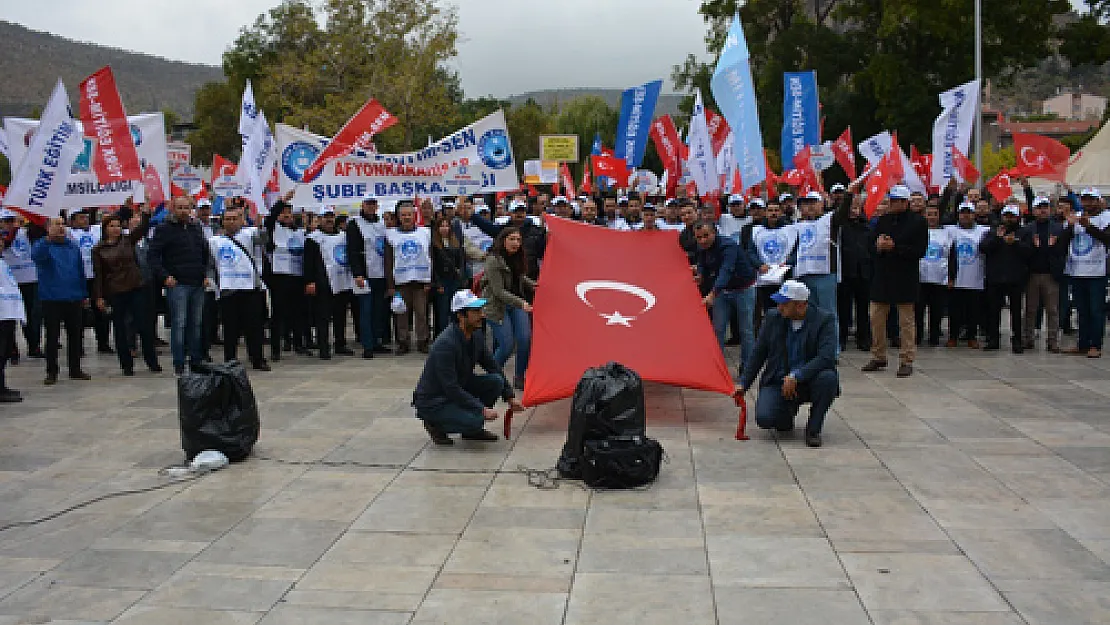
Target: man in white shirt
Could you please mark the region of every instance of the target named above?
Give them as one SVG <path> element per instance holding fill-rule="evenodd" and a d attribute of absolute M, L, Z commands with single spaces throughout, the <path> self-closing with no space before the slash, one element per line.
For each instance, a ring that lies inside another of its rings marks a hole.
<path fill-rule="evenodd" d="M 262 278 L 262 261 L 264 250 L 257 228 L 245 227 L 245 217 L 241 208 L 227 208 L 222 217 L 223 233 L 207 239 L 212 260 L 208 265 L 209 279 L 217 288 L 224 339 L 224 362 L 236 360 L 240 335 L 244 337 L 249 360 L 253 369 L 260 371 L 272 370 L 263 355 L 263 325 L 265 321 L 265 288 Z"/>
<path fill-rule="evenodd" d="M 727 206 L 729 211 L 721 215 L 719 220 L 718 229 L 718 235 L 727 237 L 733 239 L 734 242 L 739 243 L 740 233 L 744 226 L 752 222 L 751 218 L 745 215 L 745 200 L 742 195 L 734 194 L 729 197 Z"/>
<path fill-rule="evenodd" d="M 1105 300 L 1106 296 L 1107 249 L 1110 244 L 1110 211 L 1106 210 L 1104 201 L 1096 190 L 1088 188 L 1080 194 L 1082 212 L 1072 212 L 1066 215 L 1066 224 L 1061 243 L 1069 249 L 1064 273 L 1069 277 L 1078 317 L 1079 334 L 1077 346 L 1063 351 L 1070 353 L 1085 353 L 1090 358 L 1101 358 L 1106 324 Z"/>
<path fill-rule="evenodd" d="M 950 320 L 948 347 L 956 347 L 958 340 L 967 340 L 970 348 L 979 349 L 978 332 L 983 326 L 983 318 L 985 311 L 984 291 L 985 287 L 985 258 L 980 247 L 989 227 L 975 223 L 975 206 L 966 201 L 958 207 L 957 225 L 947 227 L 952 239 L 949 255 L 949 300 Z"/>

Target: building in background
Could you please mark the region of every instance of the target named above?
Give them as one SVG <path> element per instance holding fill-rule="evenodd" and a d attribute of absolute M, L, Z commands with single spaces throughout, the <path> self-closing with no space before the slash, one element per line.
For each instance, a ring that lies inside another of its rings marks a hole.
<path fill-rule="evenodd" d="M 1101 120 L 1107 107 L 1108 98 L 1102 96 L 1084 93 L 1061 92 L 1057 95 L 1044 101 L 1042 105 L 1042 112 L 1047 115 L 1055 115 L 1064 120 Z"/>

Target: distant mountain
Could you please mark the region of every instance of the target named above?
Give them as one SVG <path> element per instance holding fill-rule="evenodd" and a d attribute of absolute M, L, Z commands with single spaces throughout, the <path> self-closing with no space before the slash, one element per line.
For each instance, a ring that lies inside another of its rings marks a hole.
<path fill-rule="evenodd" d="M 77 107 L 76 87 L 86 76 L 106 65 L 111 65 L 128 112 L 135 113 L 168 109 L 177 113 L 185 120 L 192 120 L 195 91 L 205 82 L 223 80 L 222 68 L 168 60 L 158 57 L 73 40 L 29 29 L 20 25 L 0 20 L 0 107 L 0 115 L 29 115 L 44 106 L 58 78 L 62 79 L 69 92 L 72 106 Z"/>
<path fill-rule="evenodd" d="M 529 98 L 533 99 L 540 105 L 545 107 L 555 104 L 564 103 L 582 96 L 598 96 L 604 99 L 609 106 L 619 110 L 623 89 L 589 88 L 570 88 L 549 90 L 535 91 L 508 97 L 508 101 L 515 106 L 525 103 Z M 680 94 L 661 94 L 655 112 L 656 116 L 677 114 L 679 104 L 684 96 Z"/>

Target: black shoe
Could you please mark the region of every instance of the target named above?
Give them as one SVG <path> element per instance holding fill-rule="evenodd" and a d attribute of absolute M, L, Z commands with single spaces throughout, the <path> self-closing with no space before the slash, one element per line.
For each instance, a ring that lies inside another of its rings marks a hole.
<path fill-rule="evenodd" d="M 805 438 L 805 442 L 808 447 L 822 447 L 822 439 L 820 433 L 811 433 L 807 432 Z"/>
<path fill-rule="evenodd" d="M 937 339 L 929 339 L 928 342 L 928 346 L 933 347 L 938 347 L 940 346 L 940 342 L 939 338 Z"/>
<path fill-rule="evenodd" d="M 161 365 L 157 363 L 153 365 L 148 365 L 148 370 L 153 373 L 162 373 L 163 369 Z"/>
<path fill-rule="evenodd" d="M 221 346 L 225 343 L 224 342 L 223 340 L 217 337 L 211 340 L 211 345 Z"/>
<path fill-rule="evenodd" d="M 998 351 L 1000 348 L 999 343 L 995 342 L 990 342 L 988 341 L 983 348 L 984 351 Z"/>
<path fill-rule="evenodd" d="M 288 342 L 287 342 L 283 344 L 283 346 L 282 351 L 286 352 L 290 352 L 294 350 L 293 349 L 292 343 Z"/>
<path fill-rule="evenodd" d="M 160 337 L 156 337 L 154 341 L 156 346 L 163 347 L 169 346 L 169 342 L 164 339 Z"/>
<path fill-rule="evenodd" d="M 36 348 L 36 349 L 29 350 L 28 355 L 29 358 L 40 359 L 45 357 L 45 356 L 41 349 Z"/>
<path fill-rule="evenodd" d="M 794 423 L 780 423 L 775 425 L 775 430 L 780 433 L 786 434 L 794 431 Z"/>
<path fill-rule="evenodd" d="M 48 374 L 44 381 L 44 385 L 51 386 L 55 385 L 57 382 L 57 374 Z"/>
<path fill-rule="evenodd" d="M 264 360 L 251 366 L 254 370 L 266 372 L 272 371 L 272 369 L 268 363 Z"/>
<path fill-rule="evenodd" d="M 336 347 L 333 354 L 340 355 L 348 356 L 352 356 L 356 353 L 353 350 L 347 347 Z"/>
<path fill-rule="evenodd" d="M 362 358 L 365 359 L 373 359 L 374 357 L 374 350 L 370 349 L 364 349 L 362 354 Z"/>
<path fill-rule="evenodd" d="M 116 352 L 110 346 L 106 345 L 102 345 L 97 347 L 97 352 L 103 354 L 113 354 Z"/>
<path fill-rule="evenodd" d="M 185 368 L 183 365 L 175 365 L 174 368 L 174 372 L 176 376 L 180 376 L 184 374 Z"/>
<path fill-rule="evenodd" d="M 383 345 L 379 345 L 374 348 L 373 352 L 376 354 L 389 354 L 393 351 L 391 349 Z"/>
<path fill-rule="evenodd" d="M 1075 328 L 1071 327 L 1063 327 L 1061 330 L 1064 335 L 1068 335 L 1069 336 L 1077 334 Z"/>
<path fill-rule="evenodd" d="M 889 338 L 889 343 L 890 347 L 895 348 L 900 348 L 901 346 L 901 339 L 899 338 L 891 338 L 890 340 Z"/>
<path fill-rule="evenodd" d="M 123 369 L 123 375 L 127 377 L 132 377 L 136 374 L 135 373 L 133 369 Z"/>
<path fill-rule="evenodd" d="M 307 356 L 312 356 L 312 351 L 305 347 L 298 347 L 294 349 L 294 353 L 298 355 Z"/>
<path fill-rule="evenodd" d="M 858 351 L 865 352 L 869 352 L 871 348 L 869 343 L 857 343 L 856 347 Z"/>
<path fill-rule="evenodd" d="M 736 346 L 740 345 L 740 341 L 739 338 L 729 338 L 725 343 L 726 346 Z"/>
<path fill-rule="evenodd" d="M 860 369 L 863 372 L 874 372 L 879 371 L 887 367 L 887 362 L 874 359 L 872 359 Z"/>
<path fill-rule="evenodd" d="M 271 360 L 276 362 L 281 360 L 281 352 L 279 351 L 272 351 L 271 356 Z"/>
<path fill-rule="evenodd" d="M 908 363 L 902 363 L 899 367 L 896 373 L 896 377 L 903 378 L 908 377 L 912 375 L 913 371 L 912 365 Z"/>
<path fill-rule="evenodd" d="M 399 344 L 396 349 L 395 352 L 396 355 L 401 356 L 408 354 L 411 350 L 410 346 L 403 344 Z"/>
<path fill-rule="evenodd" d="M 23 401 L 21 394 L 17 391 L 10 389 L 0 390 L 0 403 L 17 403 Z"/>
<path fill-rule="evenodd" d="M 93 378 L 89 374 L 83 371 L 79 370 L 78 371 L 69 373 L 69 379 L 80 380 L 90 380 Z"/>
<path fill-rule="evenodd" d="M 331 360 L 332 358 L 331 354 L 329 351 L 325 350 L 321 350 L 319 353 L 319 359 L 324 360 Z"/>
<path fill-rule="evenodd" d="M 437 427 L 424 422 L 424 428 L 432 440 L 437 445 L 453 445 L 454 441 L 445 433 Z"/>
<path fill-rule="evenodd" d="M 499 436 L 484 429 L 478 432 L 470 434 L 463 434 L 461 439 L 472 441 L 477 441 L 490 442 L 499 440 Z"/>
<path fill-rule="evenodd" d="M 425 354 L 429 353 L 429 345 L 428 341 L 419 341 L 417 348 L 419 352 Z"/>
<path fill-rule="evenodd" d="M 1012 344 L 1012 353 L 1017 354 L 1023 354 L 1025 350 L 1024 351 L 1024 346 L 1020 343 L 1016 342 Z"/>

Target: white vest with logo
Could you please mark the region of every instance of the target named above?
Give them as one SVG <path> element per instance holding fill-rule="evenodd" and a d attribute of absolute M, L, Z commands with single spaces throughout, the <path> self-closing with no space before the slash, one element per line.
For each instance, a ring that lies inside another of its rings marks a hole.
<path fill-rule="evenodd" d="M 1065 270 L 1066 275 L 1074 277 L 1105 277 L 1107 252 L 1106 247 L 1087 233 L 1083 226 L 1076 225 L 1074 229 L 1074 235 L 1070 243 L 1068 253 Z M 1091 225 L 1101 229 L 1110 224 L 1110 211 L 1105 211 L 1091 218 Z"/>
<path fill-rule="evenodd" d="M 948 262 L 953 239 L 950 231 L 947 227 L 929 228 L 929 241 L 925 256 L 919 262 L 919 278 L 921 283 L 926 284 L 947 285 L 949 277 L 948 272 Z"/>
<path fill-rule="evenodd" d="M 797 277 L 808 275 L 826 275 L 831 273 L 831 254 L 835 251 L 831 239 L 831 224 L 834 213 L 827 213 L 816 220 L 799 222 L 793 226 L 797 232 L 798 242 L 797 264 L 793 274 Z"/>
<path fill-rule="evenodd" d="M 239 246 L 226 235 L 213 236 L 208 241 L 217 269 L 218 282 L 217 287 L 219 291 L 253 290 L 262 287 L 260 257 L 257 250 L 252 250 L 252 229 L 242 228 L 234 237 Z M 240 245 L 252 254 L 250 258 Z"/>
<path fill-rule="evenodd" d="M 718 235 L 730 238 L 735 242 L 739 242 L 740 233 L 743 227 L 752 221 L 752 217 L 736 217 L 729 213 L 724 213 L 719 217 Z M 661 229 L 668 229 L 660 225 Z"/>
<path fill-rule="evenodd" d="M 272 269 L 275 274 L 303 276 L 304 254 L 304 244 L 305 236 L 303 230 L 286 227 L 279 223 L 275 225 L 273 232 L 274 249 L 272 255 Z"/>
<path fill-rule="evenodd" d="M 405 284 L 414 282 L 425 283 L 430 283 L 432 270 L 430 253 L 431 241 L 430 229 L 423 227 L 419 227 L 409 232 L 403 232 L 397 229 L 389 229 L 387 233 L 388 242 L 393 248 L 394 269 L 393 274 L 395 284 Z"/>
<path fill-rule="evenodd" d="M 985 281 L 985 256 L 980 250 L 981 243 L 989 230 L 988 226 L 976 225 L 968 229 L 950 225 L 946 227 L 952 238 L 951 244 L 956 250 L 957 269 L 954 287 L 960 289 L 983 290 Z"/>
<path fill-rule="evenodd" d="M 94 278 L 94 268 L 92 258 L 92 249 L 100 242 L 101 236 L 101 226 L 98 224 L 91 226 L 88 230 L 70 229 L 66 230 L 68 235 L 79 247 L 84 268 L 86 280 Z"/>
<path fill-rule="evenodd" d="M 26 323 L 25 310 L 20 290 L 12 271 L 2 258 L 0 261 L 0 320 L 15 320 Z"/>
<path fill-rule="evenodd" d="M 346 235 L 342 233 L 330 235 L 318 230 L 309 235 L 319 246 L 321 255 L 333 294 L 352 290 L 354 285 L 353 277 L 349 265 L 347 253 Z"/>
<path fill-rule="evenodd" d="M 797 231 L 792 224 L 774 229 L 770 229 L 764 226 L 755 226 L 752 231 L 753 242 L 756 247 L 757 252 L 763 264 L 770 265 L 778 265 L 786 263 L 790 256 L 790 252 L 794 247 L 798 237 Z M 761 274 L 757 279 L 757 286 L 767 286 L 780 284 L 781 281 L 768 280 Z"/>
<path fill-rule="evenodd" d="M 385 278 L 385 265 L 384 261 L 385 247 L 387 243 L 387 229 L 380 219 L 375 223 L 368 221 L 360 215 L 354 218 L 364 241 L 365 258 L 367 275 L 362 277 L 370 279 Z"/>
<path fill-rule="evenodd" d="M 18 284 L 37 283 L 37 272 L 34 262 L 30 255 L 30 244 L 25 228 L 20 228 L 13 239 L 11 245 L 3 251 L 3 259 L 11 270 Z"/>

